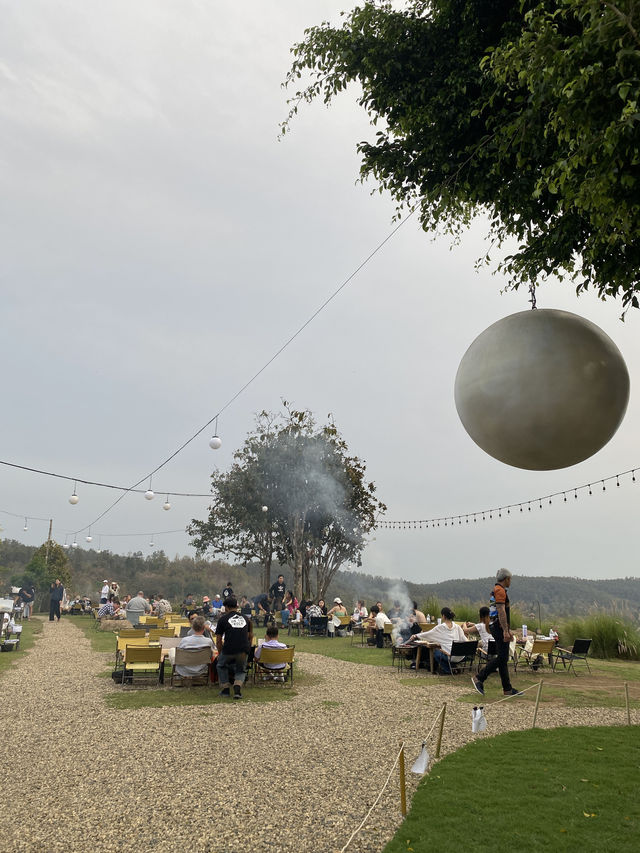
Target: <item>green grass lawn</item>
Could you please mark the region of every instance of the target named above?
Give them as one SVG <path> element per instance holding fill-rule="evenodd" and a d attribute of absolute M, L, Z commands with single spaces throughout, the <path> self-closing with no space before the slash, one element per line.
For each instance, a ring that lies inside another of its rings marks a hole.
<path fill-rule="evenodd" d="M 120 709 L 131 709 L 149 707 L 163 707 L 185 705 L 207 705 L 234 702 L 228 698 L 219 696 L 218 685 L 210 687 L 179 688 L 171 689 L 167 687 L 158 689 L 142 685 L 132 688 L 127 686 L 107 696 L 105 700 L 109 707 Z M 297 694 L 296 688 L 308 686 L 318 682 L 318 678 L 307 673 L 296 664 L 294 674 L 294 688 L 284 688 L 274 685 L 254 686 L 249 681 L 243 689 L 243 701 L 263 703 L 278 701 L 286 701 Z M 110 658 L 105 664 L 105 669 L 97 677 L 110 678 L 115 658 L 115 633 L 96 630 L 94 620 L 82 617 L 67 617 L 80 629 L 90 641 L 94 651 L 109 654 Z M 263 630 L 258 636 L 265 634 Z"/>
<path fill-rule="evenodd" d="M 25 652 L 33 646 L 35 639 L 42 631 L 42 621 L 38 619 L 33 619 L 20 623 L 23 627 L 20 643 L 20 648 L 9 652 L 0 652 L 0 675 L 7 669 L 20 659 Z"/>
<path fill-rule="evenodd" d="M 320 654 L 330 658 L 361 664 L 366 664 L 376 666 L 391 666 L 392 654 L 390 648 L 378 649 L 374 647 L 359 645 L 360 637 L 338 637 L 332 638 L 321 636 L 302 636 L 298 637 L 295 633 L 289 636 L 286 631 L 280 631 L 279 640 L 290 645 L 295 645 L 296 651 L 308 653 Z M 255 633 L 258 637 L 263 638 L 265 634 L 265 628 L 258 628 Z"/>
<path fill-rule="evenodd" d="M 541 698 L 542 705 L 554 704 L 570 707 L 614 707 L 621 708 L 625 706 L 624 682 L 628 681 L 631 708 L 640 708 L 640 662 L 592 660 L 591 664 L 591 676 L 583 666 L 578 671 L 578 677 L 558 671 L 543 670 L 538 674 L 522 668 L 512 678 L 515 685 L 521 689 L 535 686 L 542 677 L 544 683 Z M 323 655 L 332 658 L 361 664 L 390 667 L 391 663 L 391 650 L 360 646 L 349 637 L 300 637 L 281 631 L 280 640 L 296 647 L 296 651 Z M 88 636 L 95 651 L 115 654 L 115 634 L 95 630 L 94 621 L 83 617 L 68 617 Z M 448 677 L 434 677 L 421 670 L 417 674 L 406 672 L 398 678 L 400 684 L 422 691 L 451 683 Z M 503 697 L 499 678 L 495 674 L 485 684 L 487 705 Z M 184 698 L 161 701 L 159 694 L 155 704 L 199 704 L 205 700 L 195 695 L 189 699 L 188 691 L 177 691 Z M 460 701 L 475 704 L 479 697 L 471 689 L 469 676 L 455 676 L 452 683 L 469 685 L 469 692 Z M 296 668 L 296 682 L 299 674 L 301 687 L 311 679 L 298 664 Z M 535 703 L 536 690 L 532 688 L 518 701 Z M 265 628 L 257 628 L 256 635 L 260 638 L 265 636 Z M 113 663 L 109 660 L 103 675 L 110 673 Z M 132 708 L 135 700 L 128 697 L 127 701 Z M 149 697 L 145 703 L 153 705 L 153 697 Z M 166 696 L 168 691 L 155 691 Z M 278 695 L 287 691 L 277 690 Z M 197 694 L 197 689 L 190 692 Z"/>
<path fill-rule="evenodd" d="M 472 743 L 434 765 L 418 787 L 408 816 L 394 837 L 384 849 L 384 853 L 430 853 L 463 846 L 483 853 L 517 850 L 529 853 L 612 850 L 618 853 L 637 851 L 640 845 L 640 799 L 637 795 L 640 766 L 640 728 L 634 726 L 538 730 L 509 733 Z"/>

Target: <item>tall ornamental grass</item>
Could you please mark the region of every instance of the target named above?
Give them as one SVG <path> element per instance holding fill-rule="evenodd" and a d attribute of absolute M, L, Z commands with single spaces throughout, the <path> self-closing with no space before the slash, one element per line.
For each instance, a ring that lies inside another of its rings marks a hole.
<path fill-rule="evenodd" d="M 560 645 L 564 648 L 570 648 L 576 638 L 591 639 L 590 655 L 599 658 L 622 658 L 632 660 L 640 660 L 640 632 L 637 626 L 630 618 L 614 613 L 595 612 L 583 618 L 575 617 L 562 622 L 559 630 L 560 638 Z"/>

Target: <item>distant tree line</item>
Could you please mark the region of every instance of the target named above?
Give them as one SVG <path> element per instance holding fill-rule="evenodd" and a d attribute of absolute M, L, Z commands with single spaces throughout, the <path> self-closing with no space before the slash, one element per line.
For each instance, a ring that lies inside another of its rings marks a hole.
<path fill-rule="evenodd" d="M 10 586 L 33 581 L 45 600 L 52 579 L 60 574 L 71 595 L 87 595 L 97 601 L 103 578 L 116 579 L 124 592 L 162 593 L 175 603 L 181 602 L 188 592 L 198 597 L 220 593 L 229 580 L 237 593 L 253 597 L 261 591 L 265 568 L 260 562 L 232 563 L 200 557 L 177 556 L 171 560 L 161 549 L 145 556 L 140 551 L 124 555 L 82 548 L 65 550 L 56 545 L 56 562 L 49 562 L 49 574 L 44 572 L 42 560 L 46 553 L 45 545 L 38 548 L 12 540 L 2 540 L 0 544 L 0 591 L 6 592 Z M 542 622 L 562 616 L 587 614 L 595 609 L 614 610 L 636 621 L 640 614 L 640 578 L 632 577 L 609 580 L 587 580 L 574 577 L 526 577 L 515 574 L 511 594 L 515 606 L 526 619 L 531 612 L 537 617 L 539 603 Z M 473 608 L 485 603 L 494 580 L 490 577 L 475 579 L 455 579 L 433 584 L 422 584 L 354 571 L 337 571 L 327 589 L 325 598 L 341 597 L 347 605 L 361 597 L 368 603 L 380 599 L 386 604 L 403 594 L 418 602 L 423 610 L 428 601 Z M 291 585 L 292 574 L 288 566 L 277 564 L 273 572 L 283 571 L 287 585 Z M 427 608 L 432 613 L 434 608 L 431 603 Z"/>

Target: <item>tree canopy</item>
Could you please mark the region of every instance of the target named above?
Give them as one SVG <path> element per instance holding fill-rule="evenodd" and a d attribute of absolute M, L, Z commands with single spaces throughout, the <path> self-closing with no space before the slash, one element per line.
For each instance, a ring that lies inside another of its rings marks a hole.
<path fill-rule="evenodd" d="M 365 464 L 355 456 L 350 455 L 346 444 L 333 423 L 318 428 L 310 412 L 293 410 L 285 405 L 285 415 L 277 416 L 264 412 L 258 417 L 256 428 L 235 455 L 232 467 L 226 472 L 214 472 L 212 479 L 213 501 L 206 521 L 193 520 L 187 529 L 197 550 L 239 557 L 245 560 L 258 559 L 264 567 L 263 590 L 268 589 L 272 557 L 292 568 L 294 593 L 299 597 L 324 596 L 331 580 L 340 567 L 348 563 L 360 565 L 367 534 L 375 528 L 377 515 L 386 508 L 375 496 L 376 486 L 365 481 Z"/>
<path fill-rule="evenodd" d="M 457 236 L 476 213 L 488 214 L 491 235 L 498 245 L 515 237 L 518 248 L 499 264 L 514 288 L 552 274 L 575 281 L 577 292 L 592 285 L 601 297 L 621 297 L 625 307 L 638 307 L 637 292 L 640 288 L 640 17 L 633 0 L 408 0 L 403 10 L 386 1 L 365 2 L 346 14 L 341 28 L 324 23 L 306 30 L 304 40 L 293 47 L 294 60 L 285 85 L 302 86 L 293 95 L 285 132 L 302 102 L 322 98 L 327 104 L 351 83 L 360 83 L 359 103 L 378 127 L 374 141 L 360 141 L 361 178 L 372 178 L 398 202 L 398 213 L 416 206 L 424 230 L 445 230 Z"/>
<path fill-rule="evenodd" d="M 59 577 L 64 587 L 68 587 L 71 581 L 71 567 L 65 550 L 53 540 L 49 540 L 38 548 L 27 565 L 22 580 L 22 584 L 33 583 L 36 589 L 36 605 L 38 609 L 45 609 L 48 603 L 50 585 Z"/>

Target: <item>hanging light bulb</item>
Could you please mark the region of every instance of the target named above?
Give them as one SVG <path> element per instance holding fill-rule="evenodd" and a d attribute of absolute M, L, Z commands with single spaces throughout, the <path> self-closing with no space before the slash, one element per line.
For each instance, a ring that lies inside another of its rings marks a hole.
<path fill-rule="evenodd" d="M 154 543 L 153 538 L 152 538 L 149 544 L 149 547 L 152 548 L 154 547 Z"/>
<path fill-rule="evenodd" d="M 27 531 L 28 529 L 28 521 L 27 517 L 25 517 L 24 526 L 24 531 Z"/>
<path fill-rule="evenodd" d="M 101 544 L 101 535 L 99 538 L 97 553 L 100 554 L 102 553 Z"/>
<path fill-rule="evenodd" d="M 91 531 L 91 527 L 89 527 L 89 531 L 87 536 L 85 537 L 87 543 L 91 543 L 92 541 Z"/>
<path fill-rule="evenodd" d="M 76 540 L 76 538 L 74 535 L 74 540 L 72 544 L 71 543 L 71 547 L 75 549 L 76 548 L 78 547 L 78 544 Z"/>
<path fill-rule="evenodd" d="M 151 487 L 152 478 L 150 476 L 148 490 L 146 491 L 144 495 L 145 499 L 149 501 L 154 499 L 155 496 L 153 491 Z"/>
<path fill-rule="evenodd" d="M 79 499 L 78 495 L 76 493 L 77 482 L 75 480 L 74 483 L 74 487 L 72 495 L 70 496 L 68 500 L 71 505 L 75 505 L 78 503 Z"/>
<path fill-rule="evenodd" d="M 261 508 L 263 513 L 266 513 L 268 510 L 268 506 L 264 505 L 263 504 L 262 508 Z"/>
<path fill-rule="evenodd" d="M 215 450 L 219 449 L 222 445 L 222 439 L 218 436 L 217 431 L 218 418 L 216 416 L 215 423 L 215 432 L 213 437 L 209 441 L 209 447 Z"/>
<path fill-rule="evenodd" d="M 167 493 L 165 502 L 163 505 L 163 509 L 168 512 L 171 508 L 171 504 L 169 501 L 169 497 Z"/>

